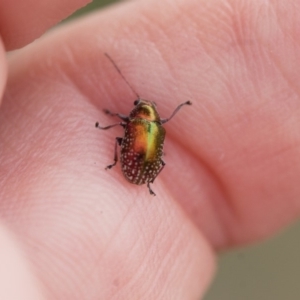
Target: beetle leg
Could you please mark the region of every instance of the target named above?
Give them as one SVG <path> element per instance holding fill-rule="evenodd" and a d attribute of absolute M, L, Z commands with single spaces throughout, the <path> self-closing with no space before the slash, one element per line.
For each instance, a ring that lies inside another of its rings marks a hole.
<path fill-rule="evenodd" d="M 150 187 L 150 183 L 154 183 L 154 181 L 156 178 L 161 172 L 164 168 L 166 164 L 161 158 L 161 163 L 162 165 L 160 169 L 155 178 L 151 181 L 147 183 L 147 186 L 151 195 L 156 196 L 156 195 Z"/>
<path fill-rule="evenodd" d="M 181 108 L 182 106 L 187 105 L 192 105 L 192 102 L 191 101 L 187 101 L 181 104 L 175 109 L 170 117 L 165 119 L 162 119 L 161 122 L 163 124 L 171 120 L 174 116 Z"/>
<path fill-rule="evenodd" d="M 113 113 L 110 111 L 106 109 L 104 109 L 105 114 L 107 114 L 111 116 L 116 116 L 118 117 L 122 120 L 126 122 L 130 121 L 129 120 L 129 117 L 122 114 L 117 113 Z"/>
<path fill-rule="evenodd" d="M 121 122 L 114 124 L 104 127 L 99 126 L 99 124 L 97 121 L 95 124 L 95 127 L 99 129 L 106 130 L 119 125 L 123 127 L 127 126 L 126 125 L 126 123 Z"/>
<path fill-rule="evenodd" d="M 150 181 L 149 183 L 148 181 L 147 186 L 151 195 L 156 196 L 156 195 L 153 191 L 150 186 Z"/>
<path fill-rule="evenodd" d="M 104 169 L 108 170 L 106 169 L 110 169 L 114 166 L 115 166 L 118 160 L 117 148 L 118 144 L 120 146 L 122 142 L 123 139 L 119 137 L 116 137 L 115 147 L 114 156 L 114 163 L 110 165 L 109 165 Z"/>
<path fill-rule="evenodd" d="M 161 161 L 162 166 L 161 167 L 159 171 L 155 177 L 151 182 L 152 184 L 154 181 L 157 177 L 162 171 L 164 168 L 166 164 L 162 159 L 160 159 Z"/>

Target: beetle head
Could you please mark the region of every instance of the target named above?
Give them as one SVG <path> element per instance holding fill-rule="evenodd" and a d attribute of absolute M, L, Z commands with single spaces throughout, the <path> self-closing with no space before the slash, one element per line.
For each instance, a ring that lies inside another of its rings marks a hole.
<path fill-rule="evenodd" d="M 157 112 L 155 102 L 150 101 L 142 99 L 138 99 L 134 101 L 135 108 L 132 110 L 130 114 L 130 118 L 138 118 L 145 119 L 149 121 L 160 121 L 160 118 Z"/>

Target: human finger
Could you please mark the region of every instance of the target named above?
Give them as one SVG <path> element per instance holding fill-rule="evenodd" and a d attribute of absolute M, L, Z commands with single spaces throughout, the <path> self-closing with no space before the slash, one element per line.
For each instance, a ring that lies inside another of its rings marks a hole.
<path fill-rule="evenodd" d="M 59 22 L 71 14 L 76 10 L 90 2 L 90 0 L 77 0 L 73 1 L 69 0 L 42 1 L 38 0 L 29 0 L 19 1 L 3 0 L 0 4 L 0 36 L 5 46 L 6 50 L 10 50 L 22 47 L 42 35 L 46 30 Z"/>

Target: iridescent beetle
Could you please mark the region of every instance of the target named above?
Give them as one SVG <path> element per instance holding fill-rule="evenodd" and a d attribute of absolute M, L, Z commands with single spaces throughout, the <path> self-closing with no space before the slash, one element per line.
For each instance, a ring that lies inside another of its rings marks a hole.
<path fill-rule="evenodd" d="M 156 104 L 151 101 L 141 99 L 123 75 L 118 67 L 109 55 L 104 53 L 130 88 L 136 95 L 138 99 L 133 102 L 135 106 L 128 116 L 117 113 L 112 113 L 108 110 L 103 110 L 107 114 L 119 117 L 122 121 L 115 124 L 104 127 L 100 127 L 98 122 L 95 124 L 96 128 L 104 130 L 120 125 L 125 129 L 124 138 L 118 137 L 116 139 L 114 154 L 114 163 L 105 168 L 110 169 L 115 166 L 118 160 L 118 155 L 117 146 L 121 146 L 121 165 L 122 171 L 126 179 L 131 183 L 139 185 L 147 183 L 150 194 L 156 196 L 149 184 L 153 182 L 166 165 L 162 158 L 163 154 L 163 146 L 166 132 L 162 125 L 171 120 L 176 113 L 185 105 L 191 105 L 191 101 L 187 101 L 179 105 L 173 112 L 169 118 L 161 119 L 156 109 Z"/>

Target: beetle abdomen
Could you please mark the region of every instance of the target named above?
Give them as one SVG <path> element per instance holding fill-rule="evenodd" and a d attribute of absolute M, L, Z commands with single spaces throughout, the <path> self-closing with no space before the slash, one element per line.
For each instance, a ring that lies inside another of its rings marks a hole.
<path fill-rule="evenodd" d="M 132 120 L 126 125 L 125 132 L 121 147 L 121 163 L 123 174 L 129 182 L 136 184 L 143 184 L 153 181 L 161 169 L 161 158 L 163 150 L 163 146 L 165 135 L 165 130 L 159 123 L 138 118 Z"/>

